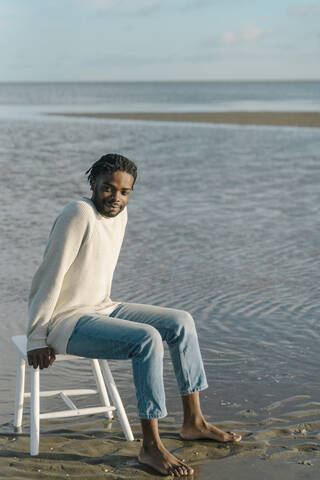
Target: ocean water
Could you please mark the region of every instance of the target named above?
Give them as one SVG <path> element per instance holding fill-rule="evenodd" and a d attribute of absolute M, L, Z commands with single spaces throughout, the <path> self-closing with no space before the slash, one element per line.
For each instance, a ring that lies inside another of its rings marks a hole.
<path fill-rule="evenodd" d="M 233 82 L 142 82 L 120 83 L 35 83 L 0 83 L 0 115 L 5 117 L 26 115 L 31 113 L 48 112 L 83 112 L 88 111 L 92 112 L 165 111 L 260 111 L 320 111 L 320 81 L 274 82 Z"/>
<path fill-rule="evenodd" d="M 113 285 L 112 296 L 114 300 L 148 303 L 186 309 L 194 314 L 210 388 L 202 394 L 203 409 L 209 419 L 221 424 L 226 421 L 258 439 L 261 430 L 268 430 L 268 440 L 277 444 L 280 425 L 292 430 L 303 424 L 308 431 L 302 442 L 320 443 L 320 409 L 318 384 L 320 325 L 319 320 L 320 248 L 319 237 L 320 129 L 122 121 L 109 119 L 81 119 L 45 116 L 44 112 L 107 109 L 117 111 L 170 109 L 174 110 L 209 109 L 251 109 L 253 104 L 271 109 L 320 109 L 319 81 L 306 83 L 208 84 L 116 84 L 0 85 L 1 113 L 0 124 L 1 198 L 0 345 L 1 359 L 0 433 L 11 432 L 15 381 L 15 355 L 10 343 L 10 336 L 25 332 L 27 299 L 32 277 L 40 262 L 53 221 L 67 202 L 90 194 L 84 171 L 103 154 L 112 151 L 120 152 L 135 160 L 139 168 L 139 177 L 129 205 L 129 222 Z M 78 387 L 94 384 L 87 363 L 70 362 L 66 365 L 59 364 L 42 375 L 42 387 Z M 138 425 L 130 362 L 110 362 L 133 425 Z M 176 428 L 181 419 L 181 410 L 177 400 L 177 389 L 169 358 L 165 355 L 165 380 L 169 416 L 163 423 Z M 58 398 L 43 403 L 43 409 L 61 406 Z M 42 431 L 51 431 L 53 423 L 43 422 Z M 66 422 L 71 430 L 80 420 L 72 419 Z M 298 447 L 302 440 L 289 437 Z M 28 420 L 25 416 L 24 431 L 28 431 Z"/>

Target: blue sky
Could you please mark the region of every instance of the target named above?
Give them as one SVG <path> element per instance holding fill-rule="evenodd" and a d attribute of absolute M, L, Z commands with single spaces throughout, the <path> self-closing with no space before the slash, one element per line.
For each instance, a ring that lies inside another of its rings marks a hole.
<path fill-rule="evenodd" d="M 87 81 L 174 80 L 314 79 L 320 79 L 320 1 L 267 0 L 0 0 L 0 81 Z"/>

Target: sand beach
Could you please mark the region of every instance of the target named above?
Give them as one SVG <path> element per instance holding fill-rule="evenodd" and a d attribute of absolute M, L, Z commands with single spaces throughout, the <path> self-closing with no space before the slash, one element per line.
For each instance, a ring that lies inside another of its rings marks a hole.
<path fill-rule="evenodd" d="M 273 112 L 269 111 L 253 112 L 235 112 L 230 111 L 228 112 L 147 112 L 125 113 L 121 112 L 117 113 L 86 112 L 78 113 L 49 113 L 49 115 L 59 115 L 69 117 L 105 119 L 139 120 L 146 121 L 172 122 L 205 123 L 228 124 L 246 125 L 283 126 L 312 127 L 320 127 L 320 112 Z"/>
<path fill-rule="evenodd" d="M 289 480 L 316 479 L 320 466 L 320 448 L 318 430 L 320 422 L 312 421 L 307 424 L 299 424 L 299 414 L 287 405 L 306 405 L 307 398 L 288 398 L 270 407 L 268 415 L 286 405 L 290 418 L 287 422 L 283 419 L 269 416 L 268 420 L 262 418 L 261 413 L 252 411 L 239 412 L 239 416 L 244 421 L 219 423 L 220 427 L 240 430 L 245 437 L 240 444 L 223 444 L 207 441 L 182 441 L 178 435 L 176 427 L 168 419 L 161 422 L 160 432 L 164 443 L 169 450 L 192 466 L 195 472 L 192 478 L 196 480 L 207 480 L 214 478 L 221 480 L 228 480 L 234 477 L 239 479 L 254 480 L 261 477 L 265 480 Z M 29 432 L 27 423 L 20 434 L 9 433 L 0 435 L 0 478 L 25 479 L 75 479 L 79 480 L 94 479 L 113 480 L 117 479 L 150 480 L 164 477 L 147 467 L 139 464 L 137 457 L 142 441 L 140 429 L 137 423 L 133 428 L 135 442 L 125 442 L 118 420 L 106 420 L 101 417 L 94 419 L 88 418 L 77 421 L 71 420 L 44 422 L 41 437 L 39 457 L 29 456 Z M 304 415 L 310 414 L 305 406 Z"/>

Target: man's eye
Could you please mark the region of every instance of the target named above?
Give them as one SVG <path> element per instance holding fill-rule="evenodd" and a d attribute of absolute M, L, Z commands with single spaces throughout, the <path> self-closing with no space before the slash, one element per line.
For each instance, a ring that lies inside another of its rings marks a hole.
<path fill-rule="evenodd" d="M 125 196 L 129 195 L 130 192 L 126 191 L 124 191 L 123 190 L 122 195 Z"/>

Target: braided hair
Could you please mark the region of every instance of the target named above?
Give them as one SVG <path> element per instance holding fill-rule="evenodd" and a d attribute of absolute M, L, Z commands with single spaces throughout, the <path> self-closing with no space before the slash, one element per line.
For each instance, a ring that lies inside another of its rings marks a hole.
<path fill-rule="evenodd" d="M 98 174 L 105 173 L 111 174 L 117 171 L 121 171 L 129 173 L 134 179 L 133 183 L 134 185 L 137 175 L 137 168 L 134 162 L 123 156 L 119 154 L 115 153 L 109 153 L 104 155 L 89 168 L 85 173 L 90 183 L 97 178 Z"/>

